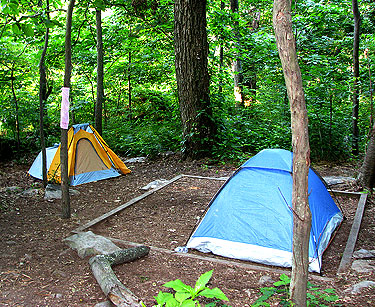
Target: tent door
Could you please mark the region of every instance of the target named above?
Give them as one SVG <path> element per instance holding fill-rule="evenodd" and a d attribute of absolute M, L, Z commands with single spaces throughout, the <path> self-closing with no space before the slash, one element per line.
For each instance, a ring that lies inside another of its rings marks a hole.
<path fill-rule="evenodd" d="M 84 173 L 96 171 L 104 170 L 108 169 L 100 157 L 91 143 L 88 139 L 82 138 L 77 142 L 76 149 L 75 163 L 74 170 L 74 174 L 77 175 Z"/>

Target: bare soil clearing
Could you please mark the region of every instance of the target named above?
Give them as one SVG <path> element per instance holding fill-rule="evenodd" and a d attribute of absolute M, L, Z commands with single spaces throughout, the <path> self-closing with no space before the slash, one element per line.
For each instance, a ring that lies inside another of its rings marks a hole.
<path fill-rule="evenodd" d="M 90 270 L 88 259 L 80 259 L 75 251 L 71 250 L 62 242 L 74 229 L 144 193 L 140 188 L 157 179 L 171 179 L 179 174 L 219 177 L 230 176 L 236 167 L 231 166 L 212 166 L 203 161 L 181 162 L 176 155 L 149 162 L 126 164 L 133 172 L 128 175 L 75 187 L 81 195 L 71 197 L 72 217 L 69 221 L 59 218 L 60 200 L 44 201 L 42 191 L 31 197 L 22 197 L 16 192 L 0 192 L 0 228 L 1 234 L 0 249 L 0 306 L 93 306 L 105 299 Z M 96 234 L 171 250 L 178 246 L 184 245 L 198 219 L 204 211 L 209 201 L 223 183 L 222 181 L 184 177 L 89 229 Z M 229 265 L 185 257 L 153 249 L 148 256 L 135 262 L 116 266 L 115 271 L 120 280 L 149 306 L 154 303 L 153 296 L 163 289 L 164 282 L 178 278 L 188 284 L 194 284 L 199 275 L 214 268 L 210 287 L 219 287 L 230 299 L 229 305 L 236 307 L 249 306 L 258 298 L 261 276 L 270 276 L 275 282 L 280 275 L 267 271 L 239 267 L 234 263 Z M 350 196 L 336 196 L 347 218 L 324 255 L 322 275 L 330 279 L 327 283 L 313 278 L 313 284 L 336 288 L 343 306 L 375 306 L 375 291 L 370 289 L 357 294 L 345 292 L 350 286 L 364 280 L 375 281 L 374 273 L 359 274 L 349 270 L 337 277 L 336 273 L 342 255 L 355 213 L 358 197 Z M 29 165 L 0 164 L 0 188 L 16 186 L 24 190 L 41 185 L 26 174 Z M 362 248 L 371 250 L 375 248 L 374 238 L 375 230 L 374 214 L 375 210 L 373 199 L 369 197 L 355 250 Z M 322 164 L 315 166 L 322 175 L 355 176 L 355 165 L 328 165 Z M 337 188 L 355 189 L 351 185 Z"/>

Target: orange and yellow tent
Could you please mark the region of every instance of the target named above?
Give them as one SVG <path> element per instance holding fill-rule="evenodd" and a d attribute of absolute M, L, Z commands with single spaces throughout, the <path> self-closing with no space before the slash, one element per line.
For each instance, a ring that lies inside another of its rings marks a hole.
<path fill-rule="evenodd" d="M 79 124 L 71 127 L 68 132 L 68 173 L 70 185 L 74 186 L 85 183 L 119 176 L 122 174 L 126 174 L 131 172 L 120 159 L 109 147 L 96 130 L 89 124 Z M 49 181 L 56 182 L 61 182 L 60 145 L 53 147 L 46 148 L 47 156 L 47 177 Z M 41 153 L 39 153 L 28 173 L 32 176 L 36 178 L 42 179 L 42 162 Z"/>

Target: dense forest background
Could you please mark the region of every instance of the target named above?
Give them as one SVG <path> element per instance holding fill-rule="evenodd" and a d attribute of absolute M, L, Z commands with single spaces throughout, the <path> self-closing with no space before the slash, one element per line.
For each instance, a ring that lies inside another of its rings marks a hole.
<path fill-rule="evenodd" d="M 114 151 L 122 156 L 155 155 L 162 152 L 180 150 L 183 142 L 175 73 L 173 1 L 164 0 L 80 1 L 76 4 L 73 15 L 72 44 L 72 64 L 70 124 L 95 122 L 95 110 L 97 78 L 97 59 L 96 10 L 102 10 L 102 24 L 104 59 L 103 137 Z M 214 161 L 242 160 L 264 148 L 277 148 L 291 149 L 290 111 L 283 76 L 272 27 L 272 0 L 240 0 L 238 9 L 234 9 L 229 1 L 208 0 L 207 29 L 209 46 L 210 99 L 217 128 L 215 143 L 210 150 Z M 1 158 L 17 153 L 28 153 L 40 150 L 39 125 L 39 67 L 48 27 L 49 39 L 45 60 L 47 83 L 47 98 L 44 108 L 44 127 L 47 147 L 59 142 L 61 91 L 64 75 L 64 41 L 67 2 L 58 0 L 43 1 L 1 0 L 0 17 L 0 130 Z M 309 120 L 311 155 L 314 160 L 352 160 L 352 115 L 354 86 L 353 71 L 353 38 L 354 24 L 351 0 L 312 0 L 293 3 L 293 17 L 299 62 L 302 73 Z M 361 18 L 359 56 L 360 60 L 359 93 L 359 114 L 358 118 L 360 154 L 364 154 L 370 129 L 373 125 L 373 105 L 371 75 L 375 65 L 375 3 L 371 0 L 363 0 L 358 4 Z"/>

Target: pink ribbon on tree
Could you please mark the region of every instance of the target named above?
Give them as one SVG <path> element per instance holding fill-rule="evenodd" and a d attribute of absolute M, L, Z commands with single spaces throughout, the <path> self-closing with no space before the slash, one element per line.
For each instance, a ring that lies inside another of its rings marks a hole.
<path fill-rule="evenodd" d="M 63 87 L 62 90 L 62 95 L 61 112 L 60 127 L 64 129 L 68 129 L 69 123 L 69 94 L 70 88 L 66 87 Z"/>

